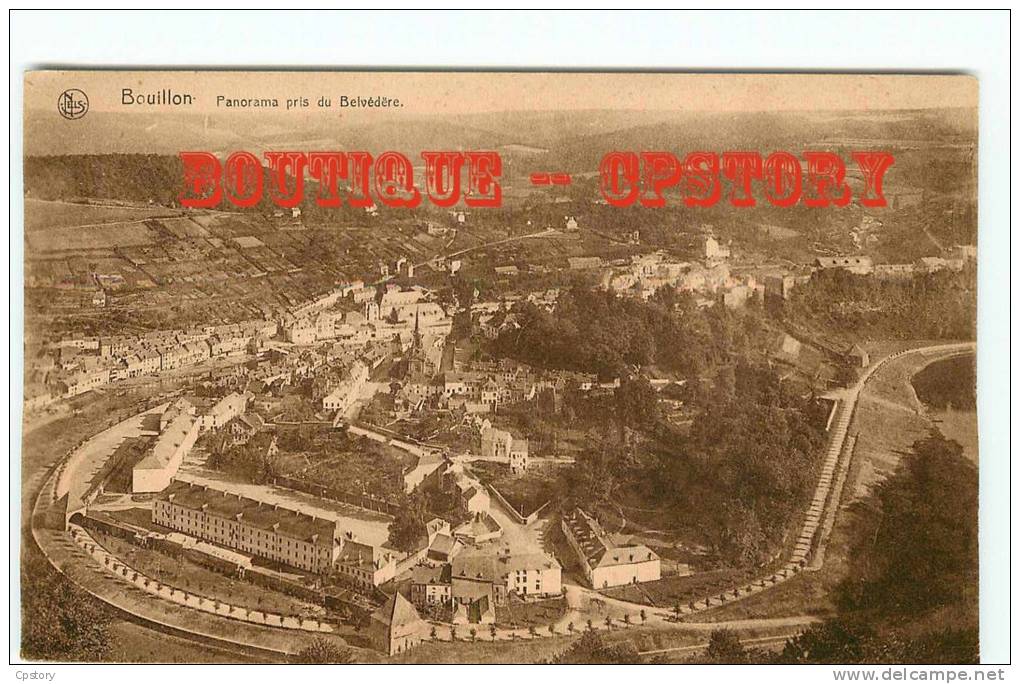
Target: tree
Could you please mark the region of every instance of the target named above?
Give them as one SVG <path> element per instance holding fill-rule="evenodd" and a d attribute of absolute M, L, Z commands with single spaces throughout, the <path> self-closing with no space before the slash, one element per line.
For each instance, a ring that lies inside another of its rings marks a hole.
<path fill-rule="evenodd" d="M 859 622 L 836 618 L 813 626 L 801 634 L 787 641 L 779 660 L 785 663 L 807 663 L 848 664 L 864 662 L 866 640 L 872 636 L 872 630 Z"/>
<path fill-rule="evenodd" d="M 471 627 L 469 631 L 469 635 L 472 642 L 476 641 L 477 634 L 477 630 L 475 627 Z"/>
<path fill-rule="evenodd" d="M 713 630 L 710 636 L 710 640 L 706 652 L 706 657 L 712 662 L 722 664 L 741 664 L 747 661 L 745 650 L 735 632 L 725 629 Z"/>
<path fill-rule="evenodd" d="M 978 663 L 977 616 L 977 471 L 957 444 L 935 433 L 914 443 L 912 452 L 903 457 L 896 471 L 874 489 L 870 506 L 877 514 L 871 518 L 863 518 L 852 544 L 847 577 L 836 590 L 837 617 L 813 626 L 787 642 L 780 660 L 790 663 Z M 952 615 L 952 628 L 943 628 L 947 615 Z"/>
<path fill-rule="evenodd" d="M 640 662 L 640 657 L 635 647 L 631 642 L 625 641 L 619 644 L 609 644 L 597 633 L 587 632 L 580 639 L 550 661 L 553 664 L 634 664 Z"/>
<path fill-rule="evenodd" d="M 350 650 L 322 637 L 317 637 L 307 646 L 298 653 L 296 661 L 302 664 L 349 664 L 355 662 Z"/>
<path fill-rule="evenodd" d="M 875 490 L 883 512 L 878 525 L 870 534 L 862 535 L 856 546 L 853 571 L 839 589 L 838 604 L 844 611 L 877 610 L 883 615 L 916 615 L 927 610 L 963 601 L 975 602 L 977 580 L 977 509 L 978 493 L 977 470 L 963 455 L 960 445 L 935 434 L 914 443 L 912 453 L 904 457 L 896 473 Z"/>
<path fill-rule="evenodd" d="M 78 662 L 92 662 L 104 660 L 108 656 L 111 644 L 109 630 L 111 618 L 103 605 L 74 585 L 63 573 L 59 573 L 41 556 L 29 553 L 23 560 L 21 568 L 22 629 L 21 656 L 30 660 Z"/>
<path fill-rule="evenodd" d="M 529 636 L 533 638 L 537 637 L 538 635 L 537 629 L 534 625 L 530 625 L 528 629 Z"/>
<path fill-rule="evenodd" d="M 490 636 L 493 641 L 497 640 L 496 639 L 497 629 L 495 625 L 496 624 L 490 624 L 489 629 Z"/>
<path fill-rule="evenodd" d="M 427 532 L 425 525 L 427 513 L 427 505 L 424 497 L 420 492 L 417 492 L 406 498 L 404 503 L 397 512 L 389 527 L 388 545 L 400 551 L 407 552 L 415 550 L 422 539 L 426 536 Z"/>
<path fill-rule="evenodd" d="M 640 619 L 642 623 L 645 623 L 647 619 L 647 614 L 645 609 L 641 609 L 639 615 Z"/>
<path fill-rule="evenodd" d="M 622 472 L 627 460 L 617 442 L 600 439 L 597 435 L 593 435 L 593 441 L 597 442 L 592 448 L 579 454 L 568 476 L 571 490 L 576 493 L 578 499 L 587 503 L 591 508 L 606 504 L 616 499 L 621 482 L 621 476 L 626 474 Z"/>
<path fill-rule="evenodd" d="M 573 634 L 576 628 L 574 622 L 573 623 L 572 621 L 568 623 L 567 628 L 569 633 Z"/>
<path fill-rule="evenodd" d="M 659 417 L 658 395 L 647 379 L 642 376 L 624 381 L 614 394 L 619 424 L 631 427 L 649 429 L 654 426 Z"/>

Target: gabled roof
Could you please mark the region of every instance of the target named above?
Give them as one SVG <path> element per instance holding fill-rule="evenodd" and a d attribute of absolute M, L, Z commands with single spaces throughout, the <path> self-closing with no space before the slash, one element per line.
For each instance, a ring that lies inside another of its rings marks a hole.
<path fill-rule="evenodd" d="M 495 559 L 489 555 L 460 555 L 452 562 L 452 579 L 459 579 L 475 581 L 494 582 L 497 578 L 495 568 Z"/>
<path fill-rule="evenodd" d="M 501 555 L 499 558 L 499 568 L 502 573 L 513 572 L 519 570 L 549 570 L 561 567 L 559 563 L 551 556 L 545 553 L 539 552 L 533 552 L 531 553 L 519 553 L 507 555 Z"/>
<path fill-rule="evenodd" d="M 471 520 L 457 527 L 454 531 L 454 535 L 459 535 L 473 537 L 478 537 L 501 531 L 501 527 L 498 522 L 487 513 L 481 512 L 476 512 Z"/>
<path fill-rule="evenodd" d="M 432 558 L 447 559 L 453 553 L 456 547 L 456 540 L 451 536 L 444 534 L 437 534 L 427 554 Z"/>
<path fill-rule="evenodd" d="M 583 551 L 587 561 L 593 567 L 608 567 L 659 559 L 658 555 L 645 545 L 616 546 L 596 520 L 581 509 L 577 508 L 563 519 L 575 540 Z"/>
<path fill-rule="evenodd" d="M 451 581 L 451 567 L 448 563 L 437 567 L 425 565 L 420 565 L 413 568 L 412 573 L 412 584 L 425 585 L 435 585 L 442 584 L 449 585 Z"/>
<path fill-rule="evenodd" d="M 492 613 L 493 609 L 492 602 L 487 594 L 479 597 L 475 600 L 471 602 L 468 612 L 468 621 L 474 623 L 481 623 L 484 617 Z"/>
<path fill-rule="evenodd" d="M 179 447 L 183 444 L 187 436 L 194 426 L 195 419 L 186 413 L 179 413 L 166 427 L 159 436 L 151 451 L 136 464 L 135 468 L 142 470 L 162 470 L 170 464 Z"/>
<path fill-rule="evenodd" d="M 265 421 L 257 414 L 244 414 L 233 419 L 240 423 L 253 430 L 262 430 L 265 426 Z"/>
<path fill-rule="evenodd" d="M 613 547 L 606 549 L 594 565 L 596 567 L 609 567 L 656 560 L 660 557 L 645 545 L 635 545 L 633 546 L 627 546 Z"/>
<path fill-rule="evenodd" d="M 383 548 L 352 540 L 346 540 L 338 556 L 337 563 L 349 566 L 355 566 L 361 569 L 373 572 L 382 568 L 391 562 L 393 556 Z"/>

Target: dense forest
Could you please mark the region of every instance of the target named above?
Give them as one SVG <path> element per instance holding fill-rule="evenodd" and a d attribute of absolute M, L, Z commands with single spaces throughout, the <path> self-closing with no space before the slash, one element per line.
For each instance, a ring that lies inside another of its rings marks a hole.
<path fill-rule="evenodd" d="M 828 269 L 815 272 L 808 283 L 793 290 L 784 312 L 789 318 L 861 338 L 908 339 L 974 339 L 976 332 L 976 271 L 969 267 L 958 273 L 946 270 L 930 274 L 919 274 L 908 280 L 881 280 L 871 276 L 855 275 L 841 269 Z"/>
<path fill-rule="evenodd" d="M 686 377 L 699 375 L 744 354 L 763 341 L 763 323 L 756 306 L 743 313 L 735 313 L 720 305 L 700 309 L 690 294 L 678 294 L 664 287 L 647 302 L 619 297 L 608 291 L 575 287 L 560 295 L 554 314 L 529 303 L 518 304 L 514 310 L 520 328 L 506 330 L 494 341 L 493 350 L 496 355 L 514 358 L 537 367 L 563 369 L 597 373 L 604 378 L 625 376 L 631 366 L 655 365 Z"/>
<path fill-rule="evenodd" d="M 787 389 L 772 370 L 741 363 L 736 366 L 731 385 L 724 374 L 710 400 L 703 399 L 690 429 L 682 439 L 666 441 L 656 456 L 652 481 L 660 484 L 655 497 L 668 506 L 675 523 L 692 526 L 722 557 L 745 563 L 760 562 L 778 550 L 797 510 L 805 504 L 815 484 L 820 452 L 825 442 L 826 406 Z"/>
<path fill-rule="evenodd" d="M 23 554 L 21 566 L 21 608 L 22 612 L 21 657 L 32 661 L 97 662 L 108 656 L 111 648 L 110 625 L 111 615 L 101 603 L 83 591 L 37 552 Z"/>
<path fill-rule="evenodd" d="M 567 494 L 593 509 L 610 508 L 622 502 L 640 502 L 640 507 L 656 509 L 663 529 L 684 529 L 686 535 L 708 546 L 719 560 L 729 565 L 755 565 L 773 555 L 783 542 L 796 510 L 806 502 L 817 474 L 818 458 L 824 439 L 826 407 L 785 387 L 776 374 L 767 367 L 738 363 L 700 393 L 689 429 L 680 430 L 658 418 L 655 392 L 641 380 L 626 382 L 603 414 L 604 429 L 592 431 L 592 448 L 580 454 L 565 483 Z M 637 431 L 642 437 L 626 439 Z"/>
<path fill-rule="evenodd" d="M 588 426 L 590 447 L 579 454 L 563 485 L 569 496 L 593 510 L 612 510 L 621 503 L 640 502 L 640 507 L 658 510 L 663 529 L 680 529 L 704 545 L 724 564 L 751 565 L 763 562 L 779 550 L 796 511 L 810 493 L 824 436 L 826 408 L 800 389 L 786 383 L 765 363 L 768 328 L 758 305 L 734 312 L 721 305 L 699 308 L 691 297 L 663 288 L 647 302 L 617 297 L 605 291 L 574 288 L 561 294 L 554 314 L 525 303 L 514 309 L 520 328 L 503 332 L 494 342 L 493 351 L 542 368 L 564 368 L 624 379 L 612 398 L 567 401 L 569 420 Z M 683 385 L 666 392 L 681 399 L 690 424 L 682 426 L 663 419 L 660 406 L 663 395 L 634 371 L 652 365 L 683 379 Z"/>
<path fill-rule="evenodd" d="M 971 603 L 976 608 L 978 534 L 977 519 L 978 478 L 976 466 L 964 457 L 960 445 L 935 434 L 915 443 L 895 474 L 881 484 L 875 494 L 880 513 L 875 528 L 861 533 L 858 543 L 859 553 L 850 555 L 856 565 L 841 590 L 840 601 L 845 610 L 875 611 L 888 616 L 915 616 L 943 606 Z"/>

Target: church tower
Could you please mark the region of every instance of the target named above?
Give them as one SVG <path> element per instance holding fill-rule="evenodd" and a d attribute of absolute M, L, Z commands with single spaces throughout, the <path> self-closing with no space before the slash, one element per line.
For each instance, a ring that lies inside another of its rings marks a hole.
<path fill-rule="evenodd" d="M 431 363 L 426 353 L 423 343 L 420 328 L 419 314 L 416 309 L 415 316 L 415 324 L 412 342 L 408 355 L 409 360 L 408 365 L 408 375 L 412 377 L 432 376 Z"/>

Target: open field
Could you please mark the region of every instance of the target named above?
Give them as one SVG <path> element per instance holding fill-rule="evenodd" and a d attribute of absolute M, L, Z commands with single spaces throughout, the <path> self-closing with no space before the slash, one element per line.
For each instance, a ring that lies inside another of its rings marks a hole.
<path fill-rule="evenodd" d="M 112 649 L 109 655 L 109 661 L 119 663 L 142 663 L 219 664 L 267 662 L 260 659 L 201 644 L 161 632 L 127 621 L 116 621 L 110 626 Z"/>
<path fill-rule="evenodd" d="M 384 498 L 396 497 L 403 492 L 402 473 L 417 464 L 417 458 L 408 453 L 363 437 L 353 437 L 343 432 L 320 426 L 302 427 L 282 430 L 279 439 L 280 453 L 277 457 L 278 472 L 285 476 L 344 491 L 357 492 L 365 491 Z"/>
<path fill-rule="evenodd" d="M 533 463 L 525 473 L 518 475 L 511 475 L 508 464 L 480 461 L 471 462 L 470 468 L 483 483 L 492 485 L 522 515 L 527 516 L 556 497 L 558 489 L 558 478 L 563 466 L 552 464 L 537 465 Z"/>
<path fill-rule="evenodd" d="M 614 598 L 661 608 L 672 608 L 678 604 L 683 605 L 716 592 L 720 592 L 744 580 L 753 579 L 760 571 L 730 569 L 693 574 L 695 575 L 664 577 L 660 580 L 611 588 L 601 592 Z"/>
<path fill-rule="evenodd" d="M 152 244 L 156 236 L 147 226 L 141 223 L 119 223 L 85 228 L 81 227 L 58 228 L 28 234 L 26 238 L 29 250 L 41 253 L 55 251 L 67 251 L 108 250 L 116 248 Z"/>
<path fill-rule="evenodd" d="M 512 597 L 505 606 L 496 606 L 496 626 L 513 628 L 534 627 L 539 630 L 547 630 L 549 625 L 553 624 L 565 614 L 567 610 L 565 598 L 560 598 L 531 602 L 524 602 Z"/>
<path fill-rule="evenodd" d="M 90 204 L 25 198 L 25 228 L 27 233 L 83 226 L 96 226 L 102 224 L 120 224 L 157 217 L 166 217 L 181 213 L 181 211 L 165 207 L 138 205 L 118 205 L 110 203 Z"/>

